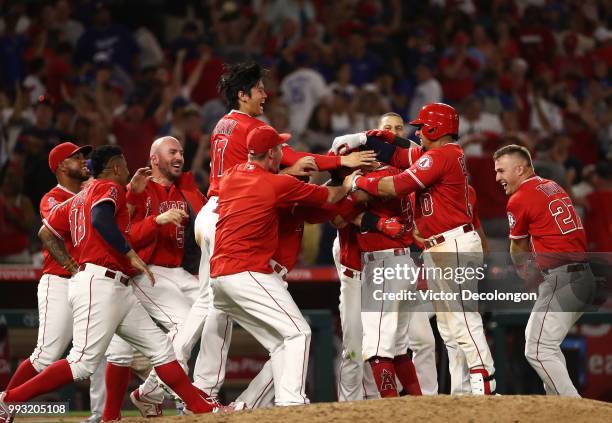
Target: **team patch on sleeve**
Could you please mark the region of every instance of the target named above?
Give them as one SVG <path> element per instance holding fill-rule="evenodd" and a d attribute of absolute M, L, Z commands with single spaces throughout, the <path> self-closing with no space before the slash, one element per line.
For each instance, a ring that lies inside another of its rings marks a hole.
<path fill-rule="evenodd" d="M 54 206 L 58 204 L 58 202 L 55 198 L 50 196 L 51 197 L 48 197 L 47 201 L 49 208 L 53 208 Z"/>
<path fill-rule="evenodd" d="M 433 158 L 429 155 L 423 155 L 416 163 L 416 167 L 421 170 L 426 170 L 432 167 L 433 163 Z"/>
<path fill-rule="evenodd" d="M 116 187 L 115 186 L 111 186 L 108 195 L 109 197 L 114 200 L 117 201 L 118 195 L 118 191 Z"/>
<path fill-rule="evenodd" d="M 516 220 L 514 216 L 511 212 L 508 212 L 507 214 L 509 225 L 509 227 L 511 230 L 514 229 L 514 228 L 516 224 Z"/>

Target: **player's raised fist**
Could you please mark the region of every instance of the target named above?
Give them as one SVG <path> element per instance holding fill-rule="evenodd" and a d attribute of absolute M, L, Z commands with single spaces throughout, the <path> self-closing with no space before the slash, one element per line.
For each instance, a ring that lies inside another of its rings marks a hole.
<path fill-rule="evenodd" d="M 155 219 L 156 223 L 160 225 L 164 225 L 170 223 L 174 224 L 178 227 L 182 226 L 183 220 L 188 218 L 187 213 L 180 209 L 172 208 L 159 215 Z"/>
<path fill-rule="evenodd" d="M 145 189 L 148 182 L 152 177 L 152 173 L 151 168 L 147 167 L 139 168 L 133 176 L 131 180 L 129 185 L 131 190 L 134 194 L 138 194 L 142 193 Z"/>

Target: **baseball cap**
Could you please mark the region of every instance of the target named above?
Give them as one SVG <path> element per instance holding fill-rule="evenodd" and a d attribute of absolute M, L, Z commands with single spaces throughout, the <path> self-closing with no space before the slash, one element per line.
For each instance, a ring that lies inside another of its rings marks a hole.
<path fill-rule="evenodd" d="M 50 168 L 52 172 L 56 172 L 57 168 L 62 161 L 78 153 L 82 153 L 85 155 L 89 154 L 92 151 L 93 147 L 89 145 L 87 145 L 80 147 L 70 142 L 65 142 L 60 144 L 53 148 L 49 154 L 48 163 Z"/>
<path fill-rule="evenodd" d="M 268 125 L 262 125 L 251 130 L 247 137 L 247 146 L 249 154 L 261 154 L 278 145 L 284 143 L 291 138 L 291 135 L 286 133 L 280 134 L 273 128 Z"/>

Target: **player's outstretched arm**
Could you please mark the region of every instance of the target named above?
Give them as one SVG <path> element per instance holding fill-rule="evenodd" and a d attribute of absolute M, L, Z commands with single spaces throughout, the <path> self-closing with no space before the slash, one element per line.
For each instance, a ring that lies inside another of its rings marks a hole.
<path fill-rule="evenodd" d="M 327 202 L 332 204 L 336 203 L 346 196 L 351 190 L 352 183 L 353 177 L 360 171 L 354 171 L 353 173 L 345 177 L 341 186 L 327 186 L 328 194 Z"/>
<path fill-rule="evenodd" d="M 129 259 L 132 266 L 135 269 L 139 272 L 145 274 L 150 281 L 152 286 L 156 285 L 155 284 L 155 280 L 154 276 L 147 266 L 137 253 L 132 249 L 125 254 Z"/>
<path fill-rule="evenodd" d="M 388 176 L 380 178 L 362 176 L 356 174 L 352 183 L 352 190 L 354 191 L 360 189 L 372 195 L 380 197 L 395 197 L 399 195 L 396 193 L 393 176 Z"/>
<path fill-rule="evenodd" d="M 38 236 L 44 246 L 52 257 L 65 269 L 73 275 L 78 272 L 78 264 L 76 261 L 68 252 L 63 241 L 56 237 L 47 227 L 43 225 L 38 232 Z"/>

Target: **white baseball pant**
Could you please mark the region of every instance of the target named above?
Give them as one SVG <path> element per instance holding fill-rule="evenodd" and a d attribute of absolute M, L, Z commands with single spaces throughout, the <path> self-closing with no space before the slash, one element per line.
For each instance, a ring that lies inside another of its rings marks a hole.
<path fill-rule="evenodd" d="M 155 324 L 133 293 L 131 288 L 120 282 L 120 278 L 126 276 L 119 272 L 115 272 L 115 279 L 105 276 L 109 269 L 88 263 L 83 270 L 76 274 L 71 280 L 69 290 L 69 300 L 73 310 L 74 328 L 73 346 L 67 358 L 75 381 L 83 380 L 90 377 L 98 367 L 115 333 L 144 354 L 154 366 L 165 364 L 176 359 L 169 339 Z"/>
<path fill-rule="evenodd" d="M 179 363 L 186 369 L 189 357 L 179 354 L 184 350 L 182 345 L 178 345 L 176 336 L 184 324 L 187 316 L 196 298 L 199 288 L 199 283 L 196 277 L 190 274 L 181 267 L 173 268 L 152 265 L 148 267 L 156 279 L 155 287 L 151 285 L 144 275 L 139 275 L 134 278 L 132 284 L 133 292 L 148 314 L 168 331 L 167 335 L 172 343 Z M 124 341 L 120 337 L 114 336 L 107 352 L 107 361 L 119 366 L 128 367 L 133 360 L 134 350 Z M 140 394 L 149 400 L 158 403 L 164 400 L 164 388 L 153 369 L 139 388 Z"/>
<path fill-rule="evenodd" d="M 103 357 L 97 369 L 90 377 L 90 404 L 91 416 L 96 418 L 101 419 L 103 413 L 106 394 L 105 379 L 106 361 L 104 357 Z"/>
<path fill-rule="evenodd" d="M 548 271 L 539 287 L 539 294 L 527 324 L 525 332 L 526 345 L 525 350 L 525 355 L 529 363 L 536 371 L 543 382 L 547 395 L 555 395 L 580 397 L 570 378 L 560 345 L 570 329 L 583 313 L 584 307 L 590 303 L 595 291 L 595 279 L 589 266 L 584 265 L 585 270 L 573 272 L 567 272 L 568 266 L 561 266 Z"/>
<path fill-rule="evenodd" d="M 195 224 L 196 237 L 200 240 L 200 245 L 202 252 L 199 274 L 200 284 L 199 296 L 189 314 L 184 334 L 178 334 L 183 343 L 191 337 L 200 337 L 200 348 L 194 368 L 194 385 L 211 396 L 217 396 L 220 389 L 224 382 L 227 358 L 232 334 L 233 323 L 228 315 L 215 307 L 212 301 L 212 293 L 210 285 L 210 262 L 214 249 L 216 225 L 219 216 L 216 212 L 218 197 L 214 196 L 207 203 L 197 216 Z"/>
<path fill-rule="evenodd" d="M 43 274 L 39 282 L 37 292 L 38 300 L 39 326 L 37 344 L 30 357 L 31 364 L 39 373 L 56 361 L 65 353 L 72 339 L 73 333 L 73 316 L 68 296 L 70 279 L 63 278 L 55 275 Z"/>
<path fill-rule="evenodd" d="M 457 393 L 463 390 L 464 383 L 465 369 L 459 360 L 465 359 L 468 371 L 475 369 L 485 369 L 490 376 L 494 375 L 494 364 L 484 332 L 481 315 L 476 311 L 466 311 L 460 294 L 457 300 L 432 300 L 436 314 L 438 329 L 449 353 L 449 369 L 451 376 L 451 384 Z M 425 250 L 423 254 L 425 269 L 455 269 L 482 263 L 482 246 L 480 238 L 474 230 L 465 233 L 462 226 L 443 233 L 445 241 Z M 438 272 L 428 271 L 427 276 L 430 289 L 447 293 L 461 292 L 462 286 L 453 280 L 448 280 L 441 278 Z M 479 393 L 482 381 L 470 377 L 470 393 Z M 477 281 L 465 283 L 475 290 Z M 464 375 L 461 381 L 457 380 L 460 375 Z"/>
<path fill-rule="evenodd" d="M 339 309 L 342 333 L 342 349 L 338 374 L 338 383 L 337 392 L 339 401 L 352 401 L 380 397 L 372 374 L 370 366 L 365 366 L 365 371 L 362 351 L 363 331 L 361 319 L 361 272 L 344 266 L 340 262 L 340 250 L 339 237 L 336 237 L 333 244 L 332 253 L 340 281 L 340 296 Z"/>
<path fill-rule="evenodd" d="M 367 360 L 375 356 L 393 359 L 397 354 L 398 348 L 402 348 L 403 339 L 400 339 L 400 335 L 408 330 L 413 312 L 406 309 L 400 310 L 400 301 L 377 301 L 376 306 L 381 310 L 363 310 L 361 314 L 363 329 L 363 359 Z M 375 269 L 384 269 L 407 265 L 411 267 L 416 267 L 410 255 L 410 249 L 391 249 L 379 251 L 364 253 L 362 278 L 364 278 L 365 292 L 369 295 L 373 295 L 374 290 L 379 290 L 383 293 L 394 292 L 401 292 L 398 290 L 416 291 L 416 282 L 411 284 L 410 280 L 406 278 L 394 278 L 384 278 L 382 284 L 378 285 L 374 283 L 374 277 Z M 401 255 L 397 255 L 399 250 L 403 250 Z M 404 348 L 403 353 L 407 352 Z"/>
<path fill-rule="evenodd" d="M 398 338 L 399 342 L 396 355 L 401 355 L 406 353 L 408 348 L 413 352 L 412 360 L 416 369 L 420 387 L 423 395 L 437 395 L 438 391 L 438 384 L 435 351 L 435 338 L 431 327 L 429 309 L 433 310 L 432 306 L 429 301 L 419 305 L 418 309 L 412 314 L 410 324 L 404 327 L 404 331 L 398 334 Z"/>
<path fill-rule="evenodd" d="M 211 278 L 211 285 L 215 307 L 225 312 L 250 333 L 269 351 L 274 382 L 275 405 L 280 406 L 299 405 L 309 403 L 305 390 L 311 334 L 310 328 L 285 286 L 283 280 L 273 273 L 267 274 L 247 271 L 233 275 L 221 276 L 217 278 Z"/>

